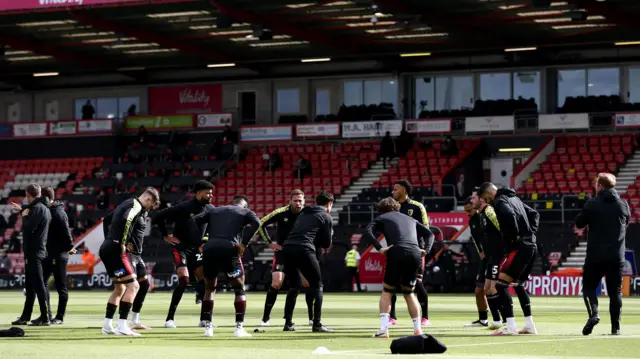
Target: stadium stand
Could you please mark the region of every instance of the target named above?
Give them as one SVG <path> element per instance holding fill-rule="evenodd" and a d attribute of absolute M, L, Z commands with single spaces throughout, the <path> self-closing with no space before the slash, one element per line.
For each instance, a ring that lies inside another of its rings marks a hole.
<path fill-rule="evenodd" d="M 628 187 L 626 191 L 622 196 L 623 198 L 627 200 L 631 208 L 632 212 L 632 216 L 631 223 L 640 223 L 640 175 L 635 180 L 635 182 Z"/>
<path fill-rule="evenodd" d="M 443 177 L 462 159 L 471 151 L 476 141 L 469 139 L 457 140 L 458 155 L 445 155 L 442 150 L 443 141 L 437 140 L 426 143 L 415 143 L 412 149 L 408 151 L 407 155 L 399 158 L 396 166 L 391 168 L 376 181 L 371 188 L 363 190 L 350 204 L 346 205 L 340 215 L 340 223 L 368 223 L 376 213 L 373 204 L 383 198 L 390 195 L 393 184 L 399 179 L 408 179 L 414 187 L 412 197 L 424 203 L 427 211 L 448 212 L 455 209 L 455 201 L 450 198 L 440 196 L 435 190 Z"/>
<path fill-rule="evenodd" d="M 379 144 L 375 142 L 345 142 L 334 144 L 298 144 L 259 146 L 252 147 L 247 157 L 225 176 L 219 180 L 215 192 L 216 203 L 223 204 L 229 203 L 235 194 L 242 193 L 248 196 L 256 213 L 261 216 L 276 208 L 287 203 L 289 193 L 296 188 L 302 189 L 306 193 L 307 201 L 313 201 L 314 195 L 322 189 L 329 189 L 337 196 L 366 170 L 378 158 Z M 311 167 L 311 174 L 301 179 L 295 178 L 295 163 L 301 158 L 308 160 Z M 276 154 L 281 158 L 281 162 L 273 172 L 267 169 L 268 164 L 265 155 L 270 157 Z"/>

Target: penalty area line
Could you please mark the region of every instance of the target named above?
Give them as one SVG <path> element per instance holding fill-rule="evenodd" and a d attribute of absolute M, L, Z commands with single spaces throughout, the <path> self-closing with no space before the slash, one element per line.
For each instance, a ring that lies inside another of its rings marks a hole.
<path fill-rule="evenodd" d="M 640 335 L 629 335 L 627 336 L 587 336 L 572 338 L 545 339 L 535 340 L 524 340 L 516 341 L 496 342 L 496 341 L 484 343 L 461 344 L 447 345 L 447 348 L 470 347 L 474 347 L 489 346 L 499 344 L 523 344 L 534 343 L 557 342 L 579 341 L 584 340 L 629 339 L 640 338 Z M 361 350 L 333 351 L 332 350 L 329 355 L 333 355 L 356 354 L 360 353 L 364 355 L 379 355 L 381 354 L 388 355 L 388 353 L 372 353 L 382 349 L 363 349 Z"/>

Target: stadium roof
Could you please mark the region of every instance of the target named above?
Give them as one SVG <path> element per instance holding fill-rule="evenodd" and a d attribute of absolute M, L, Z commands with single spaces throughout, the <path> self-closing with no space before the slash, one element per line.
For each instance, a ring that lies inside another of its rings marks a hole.
<path fill-rule="evenodd" d="M 555 1 L 535 0 L 498 1 L 494 0 L 327 0 L 323 1 L 297 0 L 25 0 L 19 2 L 0 0 L 0 64 L 2 71 L 0 79 L 6 86 L 19 85 L 32 88 L 115 83 L 145 83 L 261 77 L 280 77 L 293 74 L 301 75 L 385 71 L 401 71 L 424 68 L 424 60 L 479 55 L 516 53 L 534 63 L 542 63 L 554 52 L 570 49 L 617 49 L 616 44 L 640 44 L 639 26 L 640 4 L 637 0 L 577 0 Z M 57 82 L 46 82 L 43 78 L 59 73 Z"/>

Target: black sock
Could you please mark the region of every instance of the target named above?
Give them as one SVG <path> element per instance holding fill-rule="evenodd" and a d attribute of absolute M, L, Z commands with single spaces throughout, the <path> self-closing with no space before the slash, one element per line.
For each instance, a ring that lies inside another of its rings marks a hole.
<path fill-rule="evenodd" d="M 322 308 L 323 300 L 323 287 L 316 289 L 315 288 L 312 292 L 314 299 L 314 309 L 313 318 L 314 326 L 318 326 L 321 325 Z"/>
<path fill-rule="evenodd" d="M 428 319 L 428 294 L 422 282 L 423 281 L 420 281 L 416 282 L 415 290 L 417 298 L 420 304 L 422 313 L 422 318 L 427 319 Z"/>
<path fill-rule="evenodd" d="M 113 319 L 114 316 L 117 308 L 117 305 L 111 304 L 113 303 L 108 303 L 106 309 L 106 313 L 105 318 L 109 319 Z"/>
<path fill-rule="evenodd" d="M 622 295 L 620 292 L 616 293 L 610 293 L 610 304 L 609 309 L 611 317 L 612 327 L 619 330 L 619 323 L 621 315 L 622 299 Z"/>
<path fill-rule="evenodd" d="M 299 293 L 299 289 L 295 289 L 293 288 L 288 291 L 286 299 L 285 308 L 285 325 L 289 325 L 292 324 L 292 320 L 293 314 L 295 308 L 297 297 Z"/>
<path fill-rule="evenodd" d="M 132 310 L 135 313 L 140 313 L 142 307 L 146 296 L 147 295 L 150 284 L 147 279 L 143 281 L 139 282 L 140 288 L 134 300 Z"/>
<path fill-rule="evenodd" d="M 396 313 L 396 305 L 397 295 L 394 293 L 392 296 L 391 303 L 390 318 L 396 320 L 397 320 Z"/>
<path fill-rule="evenodd" d="M 313 320 L 314 306 L 315 296 L 313 292 L 310 290 L 308 288 L 305 294 L 305 298 L 307 306 L 308 312 L 308 317 L 310 321 Z"/>
<path fill-rule="evenodd" d="M 240 296 L 237 292 L 236 297 L 234 303 L 235 313 L 236 323 L 243 323 L 246 310 L 246 302 L 245 295 L 244 290 Z"/>
<path fill-rule="evenodd" d="M 180 277 L 179 280 L 179 285 L 175 288 L 173 292 L 169 310 L 166 321 L 173 320 L 178 306 L 180 302 L 184 292 L 189 282 L 189 277 Z"/>
<path fill-rule="evenodd" d="M 213 300 L 209 301 L 210 300 L 203 300 L 201 306 L 201 311 L 200 320 L 203 321 L 207 321 L 211 322 L 212 318 L 212 314 L 213 310 L 214 302 Z"/>
<path fill-rule="evenodd" d="M 488 311 L 484 310 L 485 311 L 480 310 L 478 311 L 479 315 L 479 320 L 483 321 L 487 321 L 488 319 Z"/>
<path fill-rule="evenodd" d="M 196 298 L 202 300 L 204 296 L 205 290 L 205 284 L 204 279 L 202 279 L 197 282 L 195 286 L 196 296 Z"/>
<path fill-rule="evenodd" d="M 278 294 L 279 290 L 274 288 L 271 286 L 268 290 L 266 297 L 264 311 L 262 321 L 265 322 L 269 321 L 271 312 L 274 305 L 277 299 Z"/>
<path fill-rule="evenodd" d="M 513 303 L 512 298 L 508 290 L 508 287 L 499 283 L 495 285 L 498 293 L 502 309 L 502 313 L 504 318 L 514 318 L 513 307 Z"/>
<path fill-rule="evenodd" d="M 532 315 L 531 308 L 531 304 L 529 294 L 528 294 L 523 286 L 515 286 L 514 289 L 518 297 L 520 304 L 522 310 L 525 317 L 528 317 Z"/>
<path fill-rule="evenodd" d="M 120 302 L 119 315 L 119 319 L 123 319 L 125 320 L 127 319 L 129 314 L 132 307 L 132 303 L 122 301 Z"/>
<path fill-rule="evenodd" d="M 500 322 L 501 320 L 500 312 L 501 312 L 500 308 L 501 304 L 500 301 L 500 297 L 498 293 L 496 293 L 491 295 L 487 295 L 487 299 L 492 316 L 493 321 L 496 322 Z"/>
<path fill-rule="evenodd" d="M 583 295 L 584 301 L 587 308 L 588 313 L 589 317 L 590 318 L 599 316 L 598 311 L 598 299 L 596 294 L 594 290 L 589 292 L 584 292 Z"/>

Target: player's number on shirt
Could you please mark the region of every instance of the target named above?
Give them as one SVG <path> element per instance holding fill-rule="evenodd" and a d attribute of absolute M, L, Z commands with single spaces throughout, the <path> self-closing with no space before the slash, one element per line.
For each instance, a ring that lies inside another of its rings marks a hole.
<path fill-rule="evenodd" d="M 196 256 L 196 260 L 198 261 L 202 261 L 202 255 L 201 253 L 197 253 Z"/>

